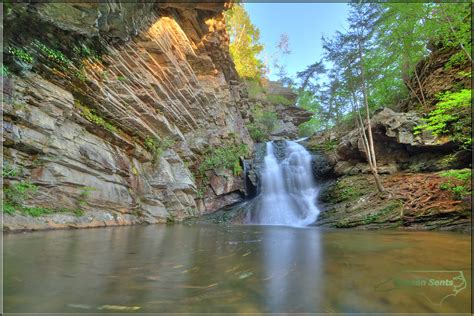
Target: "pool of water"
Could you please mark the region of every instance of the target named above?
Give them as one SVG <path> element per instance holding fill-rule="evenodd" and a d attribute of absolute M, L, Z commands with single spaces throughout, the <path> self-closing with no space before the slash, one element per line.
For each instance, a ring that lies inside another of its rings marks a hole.
<path fill-rule="evenodd" d="M 343 313 L 421 312 L 468 313 L 471 309 L 471 240 L 469 235 L 449 233 L 384 231 L 334 231 L 315 228 L 294 228 L 277 226 L 155 225 L 79 230 L 54 231 L 4 235 L 4 312 L 60 313 L 65 312 L 89 313 L 106 312 L 201 312 L 251 313 L 256 312 L 300 312 Z"/>

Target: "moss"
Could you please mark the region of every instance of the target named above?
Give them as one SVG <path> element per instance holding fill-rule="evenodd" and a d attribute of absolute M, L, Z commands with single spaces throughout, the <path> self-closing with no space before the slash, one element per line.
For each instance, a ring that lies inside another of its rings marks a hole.
<path fill-rule="evenodd" d="M 399 209 L 404 206 L 400 200 L 395 200 L 385 207 L 374 213 L 369 214 L 365 216 L 362 223 L 366 225 L 372 223 L 380 219 L 384 216 L 390 213 L 395 210 Z"/>
<path fill-rule="evenodd" d="M 335 225 L 336 228 L 349 228 L 357 226 L 356 224 L 348 220 L 342 220 L 338 222 Z"/>
<path fill-rule="evenodd" d="M 96 114 L 96 112 L 80 102 L 80 101 L 76 100 L 75 102 L 75 106 L 79 109 L 81 110 L 81 116 L 82 116 L 87 120 L 113 133 L 117 133 L 120 131 L 114 125 L 103 118 Z"/>

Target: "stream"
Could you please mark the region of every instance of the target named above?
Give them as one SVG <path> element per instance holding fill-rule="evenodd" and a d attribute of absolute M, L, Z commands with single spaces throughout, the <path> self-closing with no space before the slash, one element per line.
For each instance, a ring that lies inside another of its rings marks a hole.
<path fill-rule="evenodd" d="M 300 228 L 280 226 L 252 225 L 191 225 L 169 225 L 135 226 L 94 229 L 50 231 L 4 235 L 4 311 L 45 313 L 62 312 L 90 313 L 97 312 L 224 312 L 228 313 L 279 312 L 295 313 L 300 312 L 346 313 L 367 312 L 420 312 L 469 313 L 471 306 L 471 262 L 470 255 L 471 243 L 469 235 L 437 232 L 323 230 L 316 227 Z"/>

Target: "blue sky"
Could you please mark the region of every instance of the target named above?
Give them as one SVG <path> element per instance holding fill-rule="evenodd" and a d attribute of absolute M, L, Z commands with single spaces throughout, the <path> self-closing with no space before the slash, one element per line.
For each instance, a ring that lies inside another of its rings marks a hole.
<path fill-rule="evenodd" d="M 276 46 L 282 33 L 288 33 L 291 53 L 286 59 L 287 70 L 290 75 L 294 76 L 297 71 L 301 71 L 308 65 L 320 60 L 323 53 L 321 39 L 321 35 L 330 36 L 337 30 L 342 30 L 347 25 L 346 20 L 348 9 L 348 3 L 246 3 L 244 5 L 250 16 L 251 20 L 260 30 L 261 43 L 265 45 L 265 51 L 262 55 L 263 58 L 272 56 L 276 50 Z M 275 72 L 272 67 L 272 62 L 268 63 L 272 72 L 268 75 L 270 79 L 275 80 Z"/>

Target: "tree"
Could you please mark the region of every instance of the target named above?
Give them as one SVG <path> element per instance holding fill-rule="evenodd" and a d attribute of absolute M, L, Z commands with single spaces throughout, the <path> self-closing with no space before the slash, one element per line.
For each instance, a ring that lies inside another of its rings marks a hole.
<path fill-rule="evenodd" d="M 361 4 L 354 4 L 352 7 L 352 11 L 349 20 L 352 30 L 349 34 L 349 37 L 356 41 L 357 45 L 358 65 L 360 72 L 363 98 L 366 112 L 366 120 L 368 137 L 365 136 L 365 128 L 361 119 L 360 121 L 364 146 L 367 156 L 370 169 L 374 177 L 377 188 L 379 192 L 384 192 L 384 188 L 379 178 L 378 174 L 376 157 L 374 147 L 368 98 L 369 100 L 369 92 L 367 88 L 365 64 L 364 63 L 364 52 L 371 39 L 372 32 L 372 27 L 376 13 L 373 7 Z"/>
<path fill-rule="evenodd" d="M 320 75 L 325 73 L 326 69 L 323 63 L 323 61 L 320 61 L 310 65 L 304 70 L 300 72 L 297 72 L 297 77 L 301 82 L 299 89 L 304 90 L 308 89 L 313 91 L 318 88 L 318 84 L 313 83 L 318 81 Z"/>
<path fill-rule="evenodd" d="M 289 45 L 289 38 L 288 34 L 284 33 L 280 35 L 279 41 L 276 46 L 277 51 L 273 57 L 273 65 L 277 72 L 278 81 L 284 86 L 288 87 L 294 85 L 293 79 L 289 75 L 287 71 L 285 62 L 281 60 L 286 58 L 291 52 Z"/>
<path fill-rule="evenodd" d="M 246 79 L 260 79 L 264 74 L 264 65 L 257 55 L 264 49 L 263 45 L 259 43 L 260 37 L 260 33 L 257 27 L 253 25 L 248 14 L 241 4 L 234 4 L 232 8 L 228 10 L 224 13 L 226 22 L 226 26 L 230 39 L 229 50 L 239 76 Z"/>

